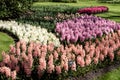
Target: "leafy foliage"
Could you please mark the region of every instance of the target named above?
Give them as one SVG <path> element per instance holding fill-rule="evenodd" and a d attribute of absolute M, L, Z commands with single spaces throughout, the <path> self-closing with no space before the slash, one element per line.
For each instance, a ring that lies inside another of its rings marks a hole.
<path fill-rule="evenodd" d="M 0 19 L 4 19 L 13 18 L 19 17 L 20 13 L 21 15 L 23 11 L 24 12 L 28 9 L 30 8 L 32 1 L 33 0 L 1 0 L 0 3 Z"/>
<path fill-rule="evenodd" d="M 36 25 L 40 25 L 40 26 L 48 29 L 48 31 L 50 31 L 54 32 L 55 24 L 57 20 L 58 22 L 59 17 L 58 19 L 58 14 L 60 13 L 64 14 L 68 14 L 68 15 L 73 13 L 77 13 L 75 12 L 80 8 L 78 7 L 74 7 L 66 5 L 51 5 L 53 6 L 49 5 L 48 6 L 44 6 L 32 7 L 31 10 L 34 11 L 30 14 L 25 15 L 18 19 L 17 20 L 17 21 L 25 23 L 28 23 L 34 25 L 35 24 Z"/>

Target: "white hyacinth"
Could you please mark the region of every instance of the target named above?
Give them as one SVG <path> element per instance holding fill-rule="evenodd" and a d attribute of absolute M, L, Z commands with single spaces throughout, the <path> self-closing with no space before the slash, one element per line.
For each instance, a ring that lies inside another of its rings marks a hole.
<path fill-rule="evenodd" d="M 19 39 L 21 39 L 27 42 L 33 41 L 38 42 L 39 42 L 46 45 L 47 44 L 51 42 L 54 43 L 55 46 L 59 46 L 60 44 L 59 39 L 52 33 L 47 32 L 47 30 L 43 28 L 42 28 L 39 26 L 33 26 L 29 24 L 26 24 L 18 23 L 15 21 L 4 21 L 0 20 L 0 28 L 9 30 L 10 31 L 15 35 L 17 35 Z"/>

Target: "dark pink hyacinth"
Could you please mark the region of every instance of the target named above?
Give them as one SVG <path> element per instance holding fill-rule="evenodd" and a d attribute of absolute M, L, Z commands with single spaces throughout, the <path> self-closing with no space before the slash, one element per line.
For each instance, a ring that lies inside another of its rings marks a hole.
<path fill-rule="evenodd" d="M 109 10 L 108 7 L 104 6 L 96 6 L 94 7 L 89 7 L 78 10 L 77 12 L 81 14 L 93 14 L 97 13 L 106 12 Z"/>

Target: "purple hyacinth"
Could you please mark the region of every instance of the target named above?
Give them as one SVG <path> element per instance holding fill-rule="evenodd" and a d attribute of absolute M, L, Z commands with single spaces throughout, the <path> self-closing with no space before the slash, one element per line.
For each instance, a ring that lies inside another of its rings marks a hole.
<path fill-rule="evenodd" d="M 66 40 L 68 42 L 77 42 L 78 40 L 83 41 L 87 39 L 90 39 L 98 37 L 102 37 L 103 33 L 104 34 L 108 35 L 107 34 L 116 30 L 120 29 L 120 24 L 113 21 L 107 20 L 103 18 L 94 16 L 92 15 L 84 15 L 82 16 L 78 17 L 80 18 L 75 18 L 71 20 L 66 20 L 62 22 L 58 22 L 56 25 L 56 29 L 55 30 L 57 34 L 59 34 L 62 41 Z"/>

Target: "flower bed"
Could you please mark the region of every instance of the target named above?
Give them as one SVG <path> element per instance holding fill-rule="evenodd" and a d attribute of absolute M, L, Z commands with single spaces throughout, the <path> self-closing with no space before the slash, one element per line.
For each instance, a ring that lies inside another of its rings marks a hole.
<path fill-rule="evenodd" d="M 60 44 L 59 39 L 57 39 L 55 35 L 50 32 L 49 34 L 46 29 L 39 27 L 41 26 L 36 27 L 38 26 L 33 26 L 28 24 L 24 24 L 18 23 L 14 21 L 0 21 L 0 29 L 5 29 L 11 32 L 12 32 L 15 36 L 16 34 L 21 41 L 21 39 L 27 42 L 34 41 L 39 42 L 43 44 L 47 44 L 51 42 L 52 42 L 56 45 L 54 46 L 59 46 Z"/>
<path fill-rule="evenodd" d="M 95 39 L 97 37 L 102 37 L 103 33 L 104 34 L 108 35 L 107 34 L 116 30 L 119 30 L 120 28 L 120 24 L 113 21 L 108 20 L 98 17 L 90 15 L 91 16 L 85 15 L 82 16 L 78 18 L 75 18 L 71 20 L 69 20 L 69 19 L 62 22 L 58 22 L 56 25 L 56 30 L 55 28 L 56 33 L 60 36 L 61 41 L 67 41 L 68 43 L 71 42 L 76 42 L 80 41 L 82 42 L 89 39 Z"/>
<path fill-rule="evenodd" d="M 78 10 L 78 13 L 83 14 L 94 14 L 98 13 L 107 12 L 108 11 L 108 7 L 104 6 L 97 6 L 95 7 L 89 7 Z"/>
<path fill-rule="evenodd" d="M 72 71 L 76 71 L 80 68 L 83 68 L 92 64 L 92 62 L 97 65 L 100 61 L 101 62 L 105 60 L 105 58 L 110 59 L 110 61 L 113 61 L 116 55 L 120 56 L 120 30 L 116 31 L 118 32 L 113 32 L 106 36 L 101 38 L 102 39 L 95 39 L 95 42 L 89 41 L 85 42 L 85 44 L 83 45 L 78 44 L 76 45 L 70 44 L 67 46 L 66 44 L 65 48 L 62 44 L 61 46 L 56 48 L 54 45 L 54 44 L 51 43 L 47 45 L 43 45 L 38 43 L 30 42 L 30 44 L 28 45 L 23 41 L 17 42 L 15 46 L 11 46 L 9 51 L 8 53 L 10 54 L 6 54 L 5 52 L 2 53 L 3 57 L 3 61 L 1 62 L 0 63 L 0 73 L 5 75 L 8 78 L 16 79 L 17 77 L 21 78 L 21 76 L 30 77 L 34 74 L 36 75 L 36 79 L 40 79 L 44 74 L 45 73 L 51 74 L 54 73 L 58 75 L 59 75 L 65 72 L 66 73 L 72 70 Z"/>

